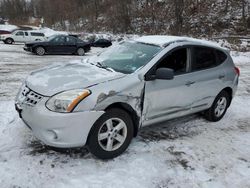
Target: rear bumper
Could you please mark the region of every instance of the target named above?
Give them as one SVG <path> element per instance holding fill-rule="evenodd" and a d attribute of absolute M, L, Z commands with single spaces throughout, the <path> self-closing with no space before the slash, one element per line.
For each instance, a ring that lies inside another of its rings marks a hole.
<path fill-rule="evenodd" d="M 89 52 L 91 49 L 90 45 L 89 47 L 88 45 L 87 48 L 86 46 L 84 50 L 86 51 L 84 52 Z"/>
<path fill-rule="evenodd" d="M 33 51 L 31 47 L 26 47 L 26 45 L 23 49 L 26 51 L 31 52 Z"/>
<path fill-rule="evenodd" d="M 90 111 L 71 113 L 58 113 L 50 111 L 45 107 L 45 103 L 48 99 L 43 99 L 34 107 L 22 104 L 22 105 L 18 104 L 17 106 L 20 116 L 24 122 L 32 131 L 37 138 L 47 145 L 55 147 L 64 148 L 78 147 L 83 146 L 86 144 L 89 133 L 95 121 L 105 112 L 101 111 Z"/>

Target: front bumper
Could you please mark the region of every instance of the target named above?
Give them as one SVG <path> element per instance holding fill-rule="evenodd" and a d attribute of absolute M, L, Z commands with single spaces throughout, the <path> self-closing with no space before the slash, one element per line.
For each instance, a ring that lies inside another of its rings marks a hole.
<path fill-rule="evenodd" d="M 24 104 L 16 103 L 16 107 L 21 117 L 25 124 L 27 124 L 37 138 L 47 145 L 55 147 L 63 148 L 67 148 L 84 146 L 87 141 L 88 135 L 95 121 L 105 112 L 101 111 L 90 111 L 70 113 L 61 113 L 53 112 L 49 110 L 45 107 L 45 104 L 48 99 L 49 98 L 45 97 L 35 106 L 31 106 Z"/>

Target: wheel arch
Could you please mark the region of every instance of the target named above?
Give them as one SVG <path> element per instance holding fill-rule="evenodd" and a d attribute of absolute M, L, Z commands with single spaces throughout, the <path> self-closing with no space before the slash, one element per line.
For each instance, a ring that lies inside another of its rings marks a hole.
<path fill-rule="evenodd" d="M 134 130 L 134 137 L 136 137 L 138 133 L 139 127 L 140 118 L 138 116 L 136 112 L 129 104 L 121 102 L 117 102 L 115 103 L 114 103 L 106 107 L 104 111 L 106 111 L 112 108 L 118 108 L 123 110 L 127 112 L 130 116 L 132 118 Z"/>
<path fill-rule="evenodd" d="M 12 43 L 15 42 L 13 38 L 12 37 L 8 37 L 4 40 L 7 41 L 8 39 L 12 40 Z"/>
<path fill-rule="evenodd" d="M 44 45 L 38 44 L 40 45 L 36 45 L 32 47 L 32 51 L 35 52 L 36 48 L 41 47 L 43 47 L 44 48 L 46 53 L 47 53 L 47 49 Z"/>
<path fill-rule="evenodd" d="M 228 108 L 231 104 L 231 103 L 233 96 L 233 89 L 231 87 L 227 87 L 225 88 L 220 92 L 224 91 L 228 93 L 230 98 L 230 100 L 228 106 Z"/>
<path fill-rule="evenodd" d="M 86 49 L 82 46 L 78 45 L 77 47 L 76 45 L 75 53 L 77 54 L 78 53 L 78 49 L 83 49 L 84 51 L 84 53 L 86 53 Z"/>

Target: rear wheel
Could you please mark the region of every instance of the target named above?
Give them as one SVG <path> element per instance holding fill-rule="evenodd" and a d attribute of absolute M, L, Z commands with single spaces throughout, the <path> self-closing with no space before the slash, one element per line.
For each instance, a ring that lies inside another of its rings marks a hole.
<path fill-rule="evenodd" d="M 39 48 L 38 46 L 35 50 L 35 53 L 40 56 L 43 56 L 45 53 L 45 49 L 44 48 L 40 46 Z"/>
<path fill-rule="evenodd" d="M 110 109 L 102 116 L 97 120 L 90 132 L 88 140 L 88 146 L 91 153 L 97 157 L 103 159 L 110 159 L 118 156 L 126 150 L 130 143 L 133 137 L 133 123 L 128 113 L 123 110 L 115 108 L 117 109 Z"/>
<path fill-rule="evenodd" d="M 223 91 L 219 93 L 219 94 L 215 99 L 212 106 L 204 113 L 205 117 L 207 120 L 215 122 L 221 120 L 225 114 L 230 103 L 230 98 L 229 94 L 225 91 Z"/>
<path fill-rule="evenodd" d="M 85 55 L 85 50 L 82 48 L 78 48 L 77 51 L 77 55 L 81 56 Z"/>
<path fill-rule="evenodd" d="M 7 38 L 5 41 L 6 44 L 13 44 L 14 40 L 11 38 Z"/>

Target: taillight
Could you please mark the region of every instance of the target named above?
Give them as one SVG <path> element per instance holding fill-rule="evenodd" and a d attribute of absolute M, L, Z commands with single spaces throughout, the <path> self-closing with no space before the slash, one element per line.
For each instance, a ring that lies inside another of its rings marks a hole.
<path fill-rule="evenodd" d="M 234 67 L 235 71 L 238 76 L 240 76 L 240 69 L 238 67 Z"/>

